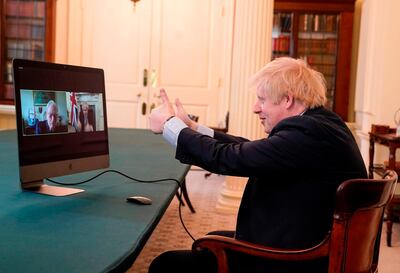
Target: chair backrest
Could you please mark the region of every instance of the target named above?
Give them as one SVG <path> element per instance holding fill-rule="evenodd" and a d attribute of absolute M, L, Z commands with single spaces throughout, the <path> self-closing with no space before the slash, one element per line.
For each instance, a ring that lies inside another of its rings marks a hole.
<path fill-rule="evenodd" d="M 336 204 L 334 216 L 334 220 L 329 247 L 329 273 L 347 273 L 370 272 L 376 272 L 378 262 L 381 231 L 385 206 L 389 203 L 394 193 L 397 180 L 397 174 L 393 171 L 388 171 L 385 175 L 383 179 L 354 179 L 343 182 L 337 190 L 336 197 Z"/>

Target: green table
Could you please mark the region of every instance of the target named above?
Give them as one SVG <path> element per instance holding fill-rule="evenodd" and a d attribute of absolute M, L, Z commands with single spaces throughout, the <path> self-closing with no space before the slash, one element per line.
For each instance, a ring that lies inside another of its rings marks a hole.
<path fill-rule="evenodd" d="M 172 181 L 150 184 L 136 183 L 115 173 L 107 173 L 86 184 L 75 186 L 84 189 L 86 192 L 64 197 L 55 197 L 22 191 L 19 186 L 16 131 L 2 131 L 0 135 L 0 272 L 32 272 L 69 272 L 114 272 L 125 271 L 134 261 L 162 216 L 177 190 L 177 184 Z M 174 158 L 174 151 L 159 135 L 155 135 L 148 130 L 130 129 L 109 129 L 111 168 L 123 172 L 133 177 L 148 180 L 163 178 L 173 178 L 183 181 L 190 166 L 181 164 Z M 124 198 L 134 195 L 142 195 L 151 198 L 154 202 L 150 206 L 127 203 Z M 92 177 L 101 171 L 93 171 L 59 178 L 58 181 L 69 182 L 79 181 Z"/>

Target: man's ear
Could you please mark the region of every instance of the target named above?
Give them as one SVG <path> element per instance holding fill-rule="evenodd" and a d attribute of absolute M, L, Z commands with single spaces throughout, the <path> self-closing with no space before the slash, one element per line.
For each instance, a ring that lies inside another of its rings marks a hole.
<path fill-rule="evenodd" d="M 288 109 L 289 109 L 294 106 L 295 100 L 293 96 L 291 95 L 286 95 L 283 99 L 285 104 L 285 108 Z"/>

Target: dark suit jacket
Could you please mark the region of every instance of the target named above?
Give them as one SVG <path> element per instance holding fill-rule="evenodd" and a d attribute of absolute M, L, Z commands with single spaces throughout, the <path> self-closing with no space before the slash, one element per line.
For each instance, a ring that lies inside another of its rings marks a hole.
<path fill-rule="evenodd" d="M 54 131 L 50 131 L 50 129 L 46 120 L 42 121 L 40 121 L 36 123 L 35 132 L 35 134 L 42 134 L 55 133 L 68 132 L 68 130 L 67 126 L 63 125 L 58 125 L 55 129 Z"/>
<path fill-rule="evenodd" d="M 367 173 L 357 145 L 349 129 L 337 115 L 322 107 L 305 111 L 302 116 L 295 116 L 283 120 L 276 125 L 266 139 L 252 141 L 216 132 L 213 139 L 189 129 L 182 130 L 179 136 L 176 157 L 183 163 L 197 165 L 211 172 L 228 175 L 249 177 L 240 206 L 237 220 L 236 235 L 238 239 L 280 248 L 303 248 L 315 245 L 325 237 L 332 224 L 335 192 L 339 184 L 350 178 L 367 178 Z M 326 261 L 310 264 L 296 264 L 268 263 L 253 261 L 245 262 L 246 258 L 232 259 L 239 264 L 234 265 L 238 272 L 326 272 Z"/>

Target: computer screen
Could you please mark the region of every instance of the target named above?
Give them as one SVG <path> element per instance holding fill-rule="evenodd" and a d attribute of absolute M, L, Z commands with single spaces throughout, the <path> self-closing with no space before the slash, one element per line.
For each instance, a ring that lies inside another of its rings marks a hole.
<path fill-rule="evenodd" d="M 102 69 L 17 59 L 13 63 L 17 128 L 18 134 L 18 147 L 21 185 L 24 189 L 37 188 L 43 185 L 43 179 L 96 169 L 109 167 L 109 154 L 105 91 L 104 73 Z"/>

